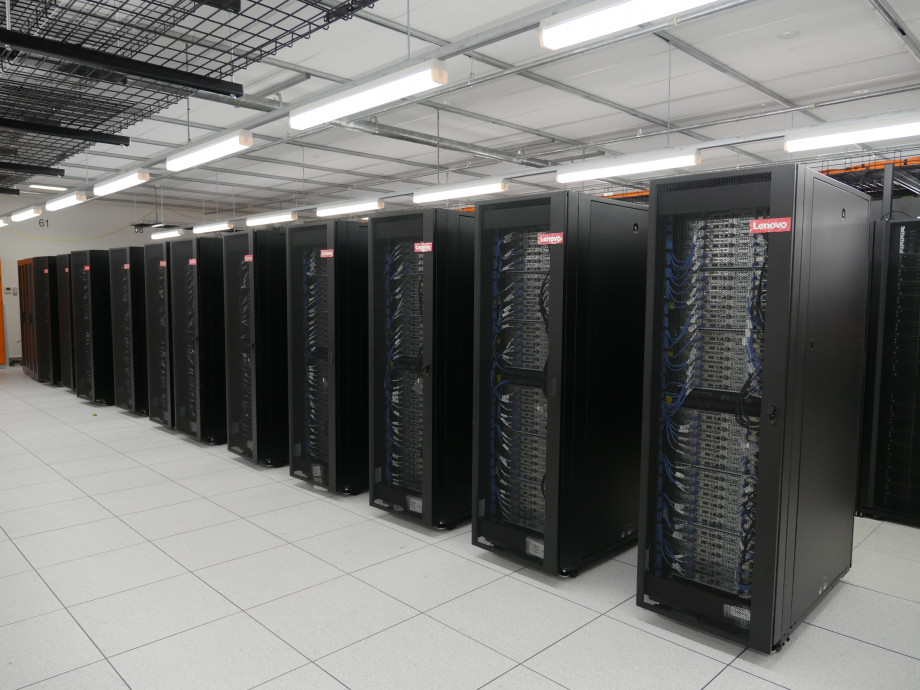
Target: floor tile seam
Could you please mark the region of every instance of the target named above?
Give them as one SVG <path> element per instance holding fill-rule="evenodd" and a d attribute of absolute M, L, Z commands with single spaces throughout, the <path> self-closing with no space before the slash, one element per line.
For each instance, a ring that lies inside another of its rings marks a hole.
<path fill-rule="evenodd" d="M 246 516 L 240 515 L 229 508 L 222 506 L 220 506 L 236 515 L 242 519 L 255 518 L 276 511 L 294 507 L 298 505 L 315 502 L 319 498 L 313 498 L 313 499 L 280 508 L 274 508 L 256 513 Z M 260 486 L 239 490 L 243 491 L 260 488 Z M 235 492 L 229 492 L 226 494 L 220 494 L 215 496 L 226 496 L 230 493 L 237 493 Z M 216 503 L 215 503 L 217 505 L 221 505 Z"/>
<path fill-rule="evenodd" d="M 308 667 L 308 666 L 315 665 L 312 661 L 289 671 L 286 671 L 280 675 L 271 678 L 265 681 L 261 682 L 256 685 L 250 687 L 248 690 L 255 690 L 281 678 L 289 674 L 300 670 Z"/>
<path fill-rule="evenodd" d="M 135 527 L 130 527 L 145 539 L 150 542 L 191 533 L 192 532 L 233 522 L 240 519 L 235 513 L 230 518 L 219 522 L 174 533 L 156 537 L 149 537 L 143 534 Z M 168 508 L 184 504 L 172 504 L 163 508 Z M 126 515 L 128 517 L 141 514 L 139 512 Z M 189 504 L 196 501 L 188 501 Z M 159 510 L 155 508 L 150 510 Z"/>
<path fill-rule="evenodd" d="M 920 655 L 916 656 L 889 648 L 879 644 L 864 640 L 853 635 L 848 634 L 807 621 L 804 621 L 805 624 L 834 634 L 846 638 L 869 645 L 876 648 L 905 657 L 914 661 L 920 662 Z"/>
<path fill-rule="evenodd" d="M 189 475 L 179 478 L 174 478 L 170 477 L 171 480 L 177 483 L 183 480 L 204 477 L 224 472 L 229 470 L 223 469 L 217 469 L 204 472 L 200 474 Z M 176 462 L 184 462 L 184 460 L 173 461 Z M 167 463 L 160 463 L 163 464 L 169 464 Z M 167 476 L 166 474 L 161 476 Z M 146 467 L 151 468 L 148 466 L 144 466 Z M 217 495 L 222 495 L 220 494 L 214 494 Z"/>
<path fill-rule="evenodd" d="M 256 609 L 276 602 L 285 598 L 301 594 L 307 591 L 330 583 L 343 578 L 350 574 L 341 570 L 339 573 L 328 579 L 321 581 L 291 592 L 274 597 L 272 599 L 245 607 L 240 606 L 240 610 L 250 613 Z M 196 575 L 201 571 L 196 571 Z"/>
<path fill-rule="evenodd" d="M 423 616 L 436 623 L 443 626 L 460 635 L 480 646 L 485 648 L 502 657 L 513 664 L 510 670 L 522 663 L 507 654 L 496 649 L 485 642 L 463 631 L 458 629 L 451 625 L 429 615 L 429 612 L 423 612 Z M 506 671 L 490 679 L 489 682 L 491 682 L 508 671 Z"/>
<path fill-rule="evenodd" d="M 16 491 L 22 489 L 28 489 L 59 481 L 67 478 L 60 476 L 57 478 L 44 480 L 37 482 L 10 487 L 4 487 L 0 486 L 0 491 Z"/>
<path fill-rule="evenodd" d="M 520 662 L 519 664 L 532 671 L 539 673 L 536 669 L 531 668 L 526 664 L 552 647 L 558 644 L 604 617 L 604 614 L 597 614 L 597 615 L 569 632 L 551 644 L 541 649 Z M 550 678 L 554 682 L 558 682 L 551 678 Z"/>
<path fill-rule="evenodd" d="M 242 611 L 237 610 L 210 620 L 190 626 L 190 627 L 170 633 L 154 640 L 137 645 L 128 649 L 122 650 L 105 657 L 110 663 L 119 657 L 158 643 L 163 641 L 198 629 L 205 626 L 213 624 L 231 617 L 240 615 Z"/>
<path fill-rule="evenodd" d="M 38 569 L 33 570 L 47 589 L 58 602 L 66 613 L 100 655 L 102 659 L 107 659 L 97 643 L 86 631 L 58 594 L 49 584 Z M 14 547 L 19 551 L 21 556 L 31 565 L 33 564 L 22 551 L 14 543 Z M 110 664 L 114 671 L 126 686 L 130 687 L 118 671 Z M 50 613 L 57 613 L 60 609 L 58 611 L 50 612 L 44 615 L 50 615 Z M 67 672 L 75 670 L 71 669 Z M 46 678 L 40 680 L 46 680 Z"/>
<path fill-rule="evenodd" d="M 193 573 L 213 567 L 229 563 L 277 549 L 289 545 L 288 543 L 283 544 L 278 544 L 256 550 L 252 552 L 217 562 L 195 568 L 191 568 L 183 565 L 189 572 Z M 175 556 L 171 556 L 168 552 L 161 548 L 171 558 L 179 562 Z M 150 541 L 150 543 L 160 548 L 156 541 L 163 541 L 162 540 Z M 221 523 L 225 525 L 230 523 Z M 162 539 L 167 539 L 170 537 L 166 537 Z"/>
<path fill-rule="evenodd" d="M 18 690 L 27 690 L 41 683 L 63 676 L 99 663 L 108 662 L 106 658 L 105 660 L 97 660 L 63 672 L 33 682 L 23 686 L 19 686 Z M 111 666 L 110 662 L 108 666 Z"/>
<path fill-rule="evenodd" d="M 425 614 L 414 609 L 415 613 L 408 617 L 385 627 L 375 632 L 353 641 L 331 652 L 326 653 L 311 660 L 313 663 L 347 687 L 349 687 L 344 681 L 339 679 L 329 670 L 325 667 L 321 665 L 322 661 L 349 648 L 386 632 L 398 626 L 409 622 L 423 616 Z"/>
<path fill-rule="evenodd" d="M 421 547 L 408 552 L 399 554 L 385 558 L 368 566 L 363 566 L 354 570 L 343 571 L 349 574 L 353 574 L 365 569 L 379 565 L 416 551 L 420 550 L 426 546 L 432 546 L 424 543 Z M 306 541 L 313 538 L 312 536 L 293 542 L 287 542 L 291 545 L 320 560 L 341 570 L 342 568 L 328 561 L 321 556 L 314 553 L 299 545 L 299 542 Z M 313 536 L 324 536 L 340 530 L 334 530 Z M 344 529 L 363 523 L 356 523 L 339 529 Z"/>
<path fill-rule="evenodd" d="M 150 541 L 135 531 L 142 540 L 133 544 L 129 544 L 82 556 L 75 558 L 69 558 L 65 560 L 40 566 L 36 570 L 49 568 L 74 562 L 85 559 L 112 553 L 125 549 L 141 545 L 146 542 Z M 88 525 L 93 523 L 84 523 Z"/>
<path fill-rule="evenodd" d="M 906 597 L 893 594 L 889 592 L 877 589 L 861 584 L 842 579 L 838 583 L 844 584 L 887 596 L 898 600 L 920 605 L 920 601 Z"/>
<path fill-rule="evenodd" d="M 165 479 L 167 480 L 160 480 L 145 484 L 120 488 L 94 493 L 89 493 L 82 489 L 81 490 L 89 496 L 104 496 L 110 494 L 133 489 L 138 489 L 161 484 L 171 480 Z M 78 484 L 72 482 L 75 487 L 80 488 Z M 119 470 L 122 471 L 132 471 L 130 470 Z"/>
<path fill-rule="evenodd" d="M 520 577 L 514 577 L 514 579 L 537 588 L 546 593 L 562 599 L 568 602 L 577 604 L 591 611 L 600 615 L 605 615 L 610 611 L 621 605 L 626 601 L 635 597 L 635 593 L 605 611 L 601 611 L 597 610 L 568 598 L 556 591 L 545 589 L 526 581 Z M 512 577 L 518 575 L 528 569 L 534 570 L 538 573 L 543 574 L 549 574 L 542 570 L 536 570 L 526 566 L 522 569 L 508 574 Z M 552 577 L 561 578 L 558 574 Z"/>
<path fill-rule="evenodd" d="M 11 621 L 4 623 L 0 623 L 0 632 L 6 627 L 36 619 L 49 614 L 64 610 L 66 607 L 61 604 L 59 608 L 32 615 L 27 616 L 24 618 Z M 23 571 L 26 573 L 31 571 Z M 24 574 L 23 572 L 18 574 Z"/>
<path fill-rule="evenodd" d="M 875 553 L 877 553 L 900 559 L 900 560 L 920 564 L 920 553 L 914 558 L 907 557 L 884 550 L 870 547 L 865 545 L 865 539 L 858 548 Z"/>
<path fill-rule="evenodd" d="M 106 474 L 117 472 L 134 470 L 144 466 L 132 460 L 131 461 L 137 463 L 137 467 L 125 467 L 114 469 L 110 469 L 71 477 L 61 476 L 67 479 L 81 479 L 100 476 Z M 113 455 L 111 456 L 103 456 L 97 459 L 104 459 L 110 457 L 126 457 L 122 455 L 119 456 Z M 84 460 L 73 460 L 58 464 L 67 464 L 71 462 L 81 462 Z M 98 458 L 92 458 L 88 460 L 94 460 Z"/>
<path fill-rule="evenodd" d="M 305 537 L 299 536 L 290 538 L 273 532 L 266 527 L 257 524 L 253 522 L 252 524 L 262 529 L 292 545 L 296 542 L 314 537 L 323 535 L 338 531 L 340 527 L 309 535 Z M 345 526 L 351 526 L 369 521 L 371 518 L 363 518 L 362 520 Z M 258 516 L 263 517 L 275 511 L 269 511 Z M 355 513 L 351 513 L 357 517 L 363 517 Z M 277 509 L 280 510 L 286 510 L 287 508 Z M 289 506 L 289 508 L 297 506 Z M 248 518 L 240 518 L 245 520 Z"/>
<path fill-rule="evenodd" d="M 141 510 L 117 514 L 107 508 L 106 509 L 113 513 L 114 516 L 120 518 L 141 513 L 160 508 L 165 508 L 192 502 L 204 498 L 196 494 L 194 498 L 185 499 L 172 503 L 168 503 L 164 505 L 153 508 L 145 508 Z M 130 489 L 123 489 L 123 491 L 129 491 L 135 489 L 146 488 L 152 486 L 158 486 L 166 482 L 158 482 L 160 483 L 138 487 L 134 487 Z M 104 508 L 106 507 L 101 504 L 98 504 Z M 88 496 L 89 498 L 93 498 L 93 496 Z"/>
<path fill-rule="evenodd" d="M 506 573 L 496 569 L 504 566 L 499 566 L 492 564 L 488 564 L 475 560 L 473 557 L 452 551 L 442 546 L 441 546 L 446 540 L 430 544 L 444 551 L 460 557 L 464 559 L 495 571 L 504 574 L 510 575 L 519 572 L 528 566 L 518 564 L 514 561 L 508 561 L 516 566 L 516 569 Z"/>
<path fill-rule="evenodd" d="M 155 584 L 178 578 L 192 573 L 186 569 L 185 572 L 174 574 L 154 580 L 109 593 L 89 599 L 69 604 L 65 604 L 65 608 L 71 608 L 81 606 L 85 604 L 94 603 L 113 596 L 120 595 Z"/>
<path fill-rule="evenodd" d="M 436 541 L 426 541 L 409 533 L 409 532 L 401 529 L 397 526 L 389 522 L 381 520 L 385 517 L 395 515 L 391 512 L 381 510 L 381 514 L 368 519 L 377 520 L 379 524 L 404 536 L 408 536 L 419 541 L 420 541 L 429 546 L 433 546 L 451 537 L 447 537 Z M 458 537 L 459 534 L 453 535 Z M 409 524 L 416 524 L 414 523 L 406 523 Z"/>
<path fill-rule="evenodd" d="M 67 502 L 84 498 L 88 498 L 91 497 L 81 490 L 80 491 L 84 494 L 83 496 L 71 497 L 64 499 L 22 508 L 18 508 L 13 510 L 5 511 L 5 513 L 0 513 L 1 514 L 16 512 L 20 510 L 27 510 L 36 508 L 40 508 Z M 54 480 L 57 481 L 70 481 L 62 478 L 62 480 Z M 79 490 L 79 488 L 71 484 L 73 486 Z M 16 489 L 10 489 L 10 491 L 14 491 Z"/>

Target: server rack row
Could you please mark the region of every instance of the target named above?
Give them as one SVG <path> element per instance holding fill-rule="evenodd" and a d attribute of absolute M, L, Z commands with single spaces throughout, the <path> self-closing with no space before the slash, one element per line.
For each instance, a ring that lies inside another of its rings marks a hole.
<path fill-rule="evenodd" d="M 18 260 L 17 266 L 18 270 L 20 317 L 21 343 L 21 364 L 26 374 L 33 378 L 37 378 L 37 340 L 35 320 L 34 281 L 34 268 L 33 259 Z"/>
<path fill-rule="evenodd" d="M 174 423 L 172 387 L 171 318 L 169 245 L 165 243 L 149 244 L 144 247 L 144 262 L 146 335 L 148 403 L 149 419 L 171 428 Z"/>
<path fill-rule="evenodd" d="M 62 386 L 71 390 L 75 389 L 72 308 L 71 283 L 71 258 L 70 254 L 57 255 L 55 263 L 57 299 L 58 343 L 61 375 L 60 382 Z"/>
<path fill-rule="evenodd" d="M 114 376 L 108 252 L 101 250 L 74 251 L 71 255 L 71 286 L 75 373 L 75 388 L 78 396 L 93 402 L 109 405 L 114 404 Z"/>
<path fill-rule="evenodd" d="M 128 247 L 109 250 L 109 263 L 112 329 L 114 404 L 133 413 L 146 415 L 148 410 L 147 359 L 145 325 L 145 272 L 144 251 L 142 247 Z"/>
<path fill-rule="evenodd" d="M 783 646 L 790 631 L 850 567 L 863 385 L 868 278 L 868 196 L 801 166 L 788 165 L 735 174 L 703 175 L 652 182 L 651 196 L 652 232 L 649 245 L 646 361 L 639 532 L 638 605 L 706 627 L 766 653 Z"/>

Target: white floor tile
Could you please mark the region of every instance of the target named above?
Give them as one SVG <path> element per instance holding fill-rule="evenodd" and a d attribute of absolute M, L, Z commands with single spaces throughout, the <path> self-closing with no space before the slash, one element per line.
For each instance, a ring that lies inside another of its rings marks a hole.
<path fill-rule="evenodd" d="M 364 518 L 344 509 L 335 506 L 323 500 L 318 500 L 254 516 L 250 520 L 288 541 L 296 541 L 361 522 Z"/>
<path fill-rule="evenodd" d="M 249 517 L 316 500 L 319 498 L 291 488 L 285 484 L 274 483 L 212 496 L 210 500 L 242 517 Z"/>
<path fill-rule="evenodd" d="M 16 547 L 12 541 L 4 541 L 0 543 L 0 578 L 32 570 L 31 566 Z"/>
<path fill-rule="evenodd" d="M 145 433 L 133 434 L 128 438 L 106 441 L 106 445 L 122 453 L 126 453 L 130 451 L 147 449 L 152 448 L 162 448 L 179 445 L 185 442 L 181 439 L 176 437 L 156 430 L 152 430 L 149 434 Z"/>
<path fill-rule="evenodd" d="M 111 662 L 126 680 L 133 690 L 174 690 L 216 688 L 224 690 L 247 689 L 301 666 L 307 661 L 287 645 L 243 613 L 208 624 L 111 658 Z"/>
<path fill-rule="evenodd" d="M 182 575 L 71 607 L 71 611 L 84 630 L 107 656 L 112 656 L 238 612 L 237 608 L 192 574 Z"/>
<path fill-rule="evenodd" d="M 59 463 L 54 465 L 54 470 L 64 477 L 71 479 L 121 470 L 125 470 L 140 467 L 138 463 L 120 454 Z"/>
<path fill-rule="evenodd" d="M 161 483 L 103 494 L 96 497 L 97 501 L 113 513 L 117 515 L 125 515 L 192 500 L 196 500 L 200 497 L 187 489 L 172 482 Z"/>
<path fill-rule="evenodd" d="M 724 668 L 724 664 L 635 629 L 606 616 L 602 616 L 528 661 L 525 666 L 569 688 L 608 690 L 612 688 L 636 689 L 699 690 Z"/>
<path fill-rule="evenodd" d="M 522 569 L 511 576 L 575 602 L 601 613 L 607 612 L 627 599 L 635 596 L 637 575 L 636 568 L 616 560 L 610 559 L 585 568 L 575 577 L 564 578 L 529 568 Z"/>
<path fill-rule="evenodd" d="M 92 496 L 165 482 L 167 478 L 143 466 L 139 467 L 74 478 L 71 481 L 87 494 Z"/>
<path fill-rule="evenodd" d="M 437 688 L 441 690 L 475 690 L 515 666 L 510 660 L 426 616 L 418 616 L 320 660 L 317 664 L 352 690 L 403 690 L 407 688 Z"/>
<path fill-rule="evenodd" d="M 192 444 L 172 445 L 165 447 L 154 447 L 126 452 L 125 455 L 142 464 L 150 466 L 193 458 L 207 457 L 206 449 Z"/>
<path fill-rule="evenodd" d="M 41 460 L 31 453 L 21 448 L 15 450 L 10 446 L 0 448 L 0 472 L 15 470 L 31 467 L 45 466 Z"/>
<path fill-rule="evenodd" d="M 234 491 L 251 488 L 257 486 L 274 483 L 272 479 L 260 476 L 256 473 L 246 469 L 228 469 L 223 471 L 180 480 L 178 483 L 200 495 L 207 497 Z"/>
<path fill-rule="evenodd" d="M 633 544 L 633 545 L 618 551 L 612 554 L 611 557 L 615 560 L 622 562 L 635 567 L 637 565 L 638 557 L 638 544 Z"/>
<path fill-rule="evenodd" d="M 421 611 L 430 609 L 502 577 L 500 573 L 435 547 L 429 546 L 356 572 L 354 576 Z"/>
<path fill-rule="evenodd" d="M 24 536 L 96 521 L 112 517 L 112 514 L 91 498 L 85 497 L 73 500 L 8 512 L 0 513 L 0 526 L 14 539 Z"/>
<path fill-rule="evenodd" d="M 521 570 L 524 566 L 499 554 L 472 544 L 470 532 L 466 532 L 437 542 L 438 547 L 504 574 L 508 574 Z"/>
<path fill-rule="evenodd" d="M 350 576 L 345 576 L 249 610 L 249 614 L 312 660 L 318 659 L 416 615 L 414 610 Z"/>
<path fill-rule="evenodd" d="M 638 606 L 633 596 L 606 614 L 616 620 L 677 644 L 726 664 L 730 663 L 743 651 L 744 647 L 722 638 L 699 630 Z"/>
<path fill-rule="evenodd" d="M 83 497 L 84 493 L 69 481 L 62 479 L 41 484 L 0 491 L 0 506 L 4 512 L 14 511 L 34 507 L 52 504 Z"/>
<path fill-rule="evenodd" d="M 161 463 L 154 466 L 157 473 L 174 480 L 178 480 L 193 477 L 224 471 L 233 468 L 228 462 L 203 454 L 192 457 Z"/>
<path fill-rule="evenodd" d="M 69 433 L 51 434 L 45 432 L 29 434 L 28 438 L 17 439 L 20 444 L 28 450 L 34 453 L 41 451 L 80 446 L 81 444 L 92 442 L 93 439 L 82 433 L 76 432 L 71 429 Z"/>
<path fill-rule="evenodd" d="M 282 545 L 284 542 L 266 531 L 244 520 L 238 520 L 164 538 L 156 541 L 156 545 L 190 570 L 196 570 Z"/>
<path fill-rule="evenodd" d="M 184 569 L 152 545 L 146 543 L 40 569 L 41 576 L 67 607 L 182 574 Z"/>
<path fill-rule="evenodd" d="M 125 515 L 121 519 L 149 540 L 158 539 L 215 525 L 237 520 L 237 516 L 206 499 L 199 499 Z"/>
<path fill-rule="evenodd" d="M 562 690 L 563 686 L 556 683 L 523 666 L 517 666 L 484 686 L 482 690 Z"/>
<path fill-rule="evenodd" d="M 521 663 L 598 616 L 596 612 L 512 578 L 503 578 L 429 611 L 431 617 L 499 652 Z"/>
<path fill-rule="evenodd" d="M 41 484 L 62 479 L 62 476 L 46 465 L 41 466 L 25 467 L 16 469 L 12 469 L 0 472 L 0 490 L 13 489 L 26 486 Z"/>
<path fill-rule="evenodd" d="M 373 509 L 379 514 L 378 518 L 382 523 L 416 538 L 431 544 L 439 542 L 456 536 L 466 529 L 466 525 L 451 530 L 427 528 L 410 518 L 401 517 L 390 512 L 375 508 Z"/>
<path fill-rule="evenodd" d="M 712 681 L 705 686 L 705 690 L 777 690 L 782 687 L 766 680 L 739 670 L 733 667 L 727 667 Z"/>
<path fill-rule="evenodd" d="M 894 651 L 920 659 L 920 604 L 901 599 L 844 583 L 838 583 L 821 604 L 808 616 L 807 621 L 817 626 Z"/>
<path fill-rule="evenodd" d="M 854 528 L 853 547 L 859 546 L 865 539 L 883 524 L 882 522 L 874 519 L 866 518 L 854 517 Z"/>
<path fill-rule="evenodd" d="M 102 659 L 101 654 L 73 620 L 67 612 L 62 610 L 16 623 L 0 628 L 0 648 L 3 652 L 3 661 L 0 665 L 0 688 L 19 688 L 89 664 Z"/>
<path fill-rule="evenodd" d="M 63 608 L 59 601 L 43 582 L 37 573 L 31 570 L 23 573 L 0 578 L 0 627 L 5 625 L 55 611 Z"/>
<path fill-rule="evenodd" d="M 920 603 L 920 562 L 868 550 L 860 546 L 853 550 L 853 565 L 842 581 L 894 596 Z"/>
<path fill-rule="evenodd" d="M 257 553 L 197 571 L 199 577 L 241 608 L 246 609 L 286 596 L 342 575 L 342 571 L 292 545 L 286 544 L 280 547 Z"/>
<path fill-rule="evenodd" d="M 146 540 L 115 517 L 84 524 L 41 533 L 15 539 L 16 543 L 35 568 L 41 568 L 106 552 L 142 543 Z"/>
<path fill-rule="evenodd" d="M 35 455 L 45 462 L 51 465 L 66 462 L 118 455 L 118 451 L 87 437 L 78 445 L 66 446 L 48 450 L 36 451 Z"/>
<path fill-rule="evenodd" d="M 889 523 L 882 523 L 860 544 L 860 548 L 906 559 L 920 561 L 920 529 Z"/>
<path fill-rule="evenodd" d="M 52 678 L 34 685 L 29 686 L 29 690 L 127 690 L 127 687 L 112 667 L 108 661 L 100 661 Z"/>
<path fill-rule="evenodd" d="M 382 525 L 373 520 L 366 520 L 356 524 L 296 542 L 295 545 L 347 572 L 352 572 L 424 547 L 425 543 L 398 531 Z"/>
<path fill-rule="evenodd" d="M 792 632 L 791 639 L 779 653 L 767 655 L 749 650 L 733 663 L 734 667 L 791 689 L 824 690 L 864 690 L 868 688 L 915 688 L 920 674 L 920 661 L 804 623 Z"/>
<path fill-rule="evenodd" d="M 258 686 L 256 690 L 346 690 L 345 687 L 322 669 L 314 664 L 310 664 Z"/>
<path fill-rule="evenodd" d="M 386 515 L 378 508 L 374 507 L 369 504 L 367 493 L 347 496 L 320 491 L 299 479 L 293 478 L 287 483 L 296 487 L 302 492 L 323 497 L 331 504 L 350 511 L 369 519 L 376 519 Z"/>

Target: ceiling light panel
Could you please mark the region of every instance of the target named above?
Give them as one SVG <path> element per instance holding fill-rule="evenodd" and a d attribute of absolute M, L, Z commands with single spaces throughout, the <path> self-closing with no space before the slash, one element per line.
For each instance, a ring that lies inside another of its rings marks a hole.
<path fill-rule="evenodd" d="M 94 196 L 104 196 L 124 190 L 149 181 L 150 177 L 149 171 L 142 169 L 138 169 L 128 173 L 114 177 L 97 184 L 93 188 L 93 192 Z"/>
<path fill-rule="evenodd" d="M 19 222 L 39 216 L 43 213 L 41 207 L 33 207 L 11 214 L 10 219 L 14 222 Z"/>
<path fill-rule="evenodd" d="M 56 211 L 82 203 L 87 200 L 86 194 L 82 192 L 74 192 L 48 201 L 45 205 L 45 209 L 49 211 Z"/>
<path fill-rule="evenodd" d="M 353 214 L 379 210 L 384 208 L 384 202 L 380 199 L 372 199 L 368 200 L 362 200 L 344 203 L 330 204 L 324 205 L 317 207 L 316 211 L 317 217 L 326 217 Z"/>
<path fill-rule="evenodd" d="M 695 166 L 702 162 L 699 150 L 678 150 L 674 149 L 622 157 L 597 159 L 589 164 L 580 164 L 560 167 L 557 171 L 557 183 L 568 183 L 617 177 Z"/>
<path fill-rule="evenodd" d="M 231 134 L 185 149 L 171 155 L 167 158 L 166 165 L 167 170 L 175 172 L 198 166 L 216 160 L 238 153 L 245 150 L 253 145 L 253 140 L 251 132 L 247 130 L 237 130 Z"/>
<path fill-rule="evenodd" d="M 502 179 L 500 180 L 482 180 L 461 184 L 433 187 L 422 192 L 413 194 L 413 202 L 419 204 L 429 203 L 447 200 L 507 192 L 509 188 L 509 180 Z"/>
<path fill-rule="evenodd" d="M 281 211 L 272 213 L 253 216 L 246 218 L 246 223 L 247 227 L 255 227 L 263 225 L 276 224 L 298 220 L 298 213 L 287 211 Z"/>

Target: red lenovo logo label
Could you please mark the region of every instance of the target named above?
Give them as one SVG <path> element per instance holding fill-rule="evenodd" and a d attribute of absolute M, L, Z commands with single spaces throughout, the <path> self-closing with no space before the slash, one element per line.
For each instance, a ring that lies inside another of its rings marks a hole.
<path fill-rule="evenodd" d="M 538 245 L 558 245 L 563 243 L 564 239 L 563 233 L 540 233 L 538 236 Z"/>
<path fill-rule="evenodd" d="M 69 267 L 65 267 L 65 273 L 69 273 L 70 270 Z"/>
<path fill-rule="evenodd" d="M 123 265 L 123 269 L 125 270 L 129 270 L 130 268 L 130 264 L 127 263 Z"/>
<path fill-rule="evenodd" d="M 188 265 L 191 266 L 197 266 L 197 258 L 190 258 L 188 261 Z"/>
<path fill-rule="evenodd" d="M 244 255 L 244 262 L 251 263 L 254 259 L 252 254 L 248 254 Z"/>
<path fill-rule="evenodd" d="M 334 258 L 334 249 L 321 249 L 320 256 L 320 258 Z"/>
<path fill-rule="evenodd" d="M 44 275 L 45 274 L 49 274 L 49 268 L 48 270 L 47 268 L 43 270 Z"/>
<path fill-rule="evenodd" d="M 758 219 L 750 221 L 750 231 L 752 234 L 778 232 L 790 232 L 792 227 L 792 218 L 773 218 L 771 219 Z"/>
<path fill-rule="evenodd" d="M 414 246 L 415 253 L 429 253 L 433 252 L 433 242 L 417 242 Z"/>
<path fill-rule="evenodd" d="M 86 272 L 90 271 L 90 265 L 84 265 L 84 272 Z"/>
<path fill-rule="evenodd" d="M 167 267 L 167 261 L 163 260 L 162 259 L 159 263 L 159 266 L 162 267 Z"/>

